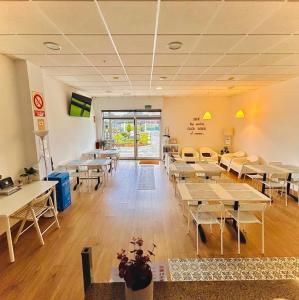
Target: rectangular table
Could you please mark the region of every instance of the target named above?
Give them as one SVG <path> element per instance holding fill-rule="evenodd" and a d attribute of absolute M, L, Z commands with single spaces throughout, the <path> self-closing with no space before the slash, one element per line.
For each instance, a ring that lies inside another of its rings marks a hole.
<path fill-rule="evenodd" d="M 111 159 L 107 158 L 97 158 L 99 159 L 87 160 L 79 160 L 81 159 L 73 160 L 68 162 L 64 165 L 66 169 L 76 169 L 76 172 L 79 172 L 79 168 L 82 167 L 92 167 L 95 169 L 99 169 L 105 166 L 106 166 L 110 165 L 110 169 L 111 167 Z M 98 176 L 98 181 L 96 186 L 95 189 L 97 190 L 100 184 L 101 184 L 100 179 Z M 77 186 L 80 184 L 79 179 L 77 176 L 77 181 L 75 187 L 74 185 L 74 190 L 76 190 Z"/>
<path fill-rule="evenodd" d="M 258 165 L 244 165 L 242 172 L 244 174 L 261 174 L 263 177 L 263 181 L 266 181 L 268 175 L 273 174 L 278 174 L 285 175 L 287 178 L 288 183 L 287 184 L 287 194 L 298 201 L 297 197 L 294 197 L 296 196 L 290 194 L 290 182 L 292 178 L 293 174 L 299 174 L 299 168 L 298 166 L 283 164 L 276 165 L 268 164 L 263 164 Z M 266 193 L 265 192 L 266 187 L 265 184 L 262 184 L 262 193 Z"/>
<path fill-rule="evenodd" d="M 10 226 L 9 216 L 20 209 L 28 204 L 36 198 L 41 195 L 47 191 L 54 186 L 54 200 L 53 198 L 55 208 L 57 211 L 56 194 L 55 187 L 58 181 L 35 181 L 33 182 L 22 186 L 21 190 L 18 191 L 8 196 L 0 196 L 0 220 L 4 223 L 6 230 L 7 240 L 9 252 L 10 259 L 11 263 L 15 261 L 12 239 L 11 235 Z"/>
<path fill-rule="evenodd" d="M 269 202 L 272 200 L 266 196 L 255 189 L 249 185 L 244 183 L 198 183 L 178 183 L 177 187 L 181 197 L 181 201 L 196 201 L 200 202 L 205 201 L 216 201 L 221 202 L 225 204 L 229 203 L 234 202 L 234 209 L 237 210 L 240 202 Z M 202 241 L 205 242 L 206 238 L 203 230 L 201 226 L 199 226 L 199 230 L 201 237 Z M 241 235 L 241 240 L 243 243 L 246 242 L 245 236 Z M 237 229 L 235 221 L 232 228 Z"/>
<path fill-rule="evenodd" d="M 83 153 L 89 155 L 93 155 L 95 159 L 98 157 L 117 157 L 120 153 L 121 152 L 117 149 L 109 149 L 105 150 L 99 149 L 95 149 L 85 153 Z"/>
<path fill-rule="evenodd" d="M 207 177 L 214 176 L 219 176 L 221 173 L 225 171 L 223 168 L 218 165 L 214 163 L 196 163 L 192 164 L 182 163 L 174 163 L 169 166 L 170 174 L 176 174 L 174 173 L 183 174 L 189 174 L 204 173 Z"/>

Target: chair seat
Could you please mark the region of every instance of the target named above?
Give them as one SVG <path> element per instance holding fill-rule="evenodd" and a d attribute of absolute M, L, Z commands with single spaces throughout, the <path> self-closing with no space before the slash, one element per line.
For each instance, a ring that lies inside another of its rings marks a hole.
<path fill-rule="evenodd" d="M 196 222 L 198 224 L 220 224 L 220 219 L 219 221 L 217 217 L 215 214 L 206 212 L 197 212 L 197 211 L 196 207 L 195 209 L 190 209 L 190 212 L 193 218 Z"/>
<path fill-rule="evenodd" d="M 263 176 L 258 174 L 247 174 L 246 176 L 252 179 L 258 180 L 262 180 L 263 178 Z"/>
<path fill-rule="evenodd" d="M 10 216 L 13 218 L 21 219 L 25 218 L 28 210 L 28 207 L 26 206 L 12 215 Z M 32 207 L 37 218 L 41 215 L 46 211 L 50 208 L 49 207 L 41 206 L 34 206 Z M 33 221 L 32 213 L 30 212 L 27 217 L 26 219 L 30 221 Z"/>
<path fill-rule="evenodd" d="M 285 187 L 285 183 L 278 182 L 272 181 L 262 181 L 262 183 L 271 188 L 280 188 Z"/>
<path fill-rule="evenodd" d="M 238 217 L 238 211 L 234 210 L 233 211 L 229 211 L 229 212 L 233 219 L 240 223 L 248 223 L 248 224 L 252 223 L 256 223 L 261 224 L 260 218 L 259 220 L 253 213 L 245 212 L 239 212 L 239 220 Z"/>

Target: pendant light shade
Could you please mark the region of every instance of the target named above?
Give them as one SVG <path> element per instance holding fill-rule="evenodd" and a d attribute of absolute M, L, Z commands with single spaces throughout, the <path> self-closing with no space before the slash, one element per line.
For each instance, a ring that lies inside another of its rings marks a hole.
<path fill-rule="evenodd" d="M 212 117 L 211 113 L 207 111 L 207 112 L 204 113 L 203 120 L 211 120 L 212 118 Z"/>
<path fill-rule="evenodd" d="M 245 116 L 243 110 L 238 110 L 235 115 L 236 118 L 239 119 L 243 119 Z"/>

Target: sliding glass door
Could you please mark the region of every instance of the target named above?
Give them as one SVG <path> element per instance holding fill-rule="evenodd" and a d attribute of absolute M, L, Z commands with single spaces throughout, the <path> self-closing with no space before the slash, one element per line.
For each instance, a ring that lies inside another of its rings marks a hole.
<path fill-rule="evenodd" d="M 137 139 L 137 155 L 136 155 L 138 159 L 156 159 L 160 158 L 160 119 L 136 119 L 137 133 L 136 135 Z"/>
<path fill-rule="evenodd" d="M 139 110 L 137 111 L 103 111 L 102 114 L 103 134 L 103 138 L 113 144 L 120 150 L 120 158 L 127 159 L 160 159 L 161 151 L 160 137 L 161 133 L 160 129 L 161 115 L 161 111 L 147 111 Z"/>

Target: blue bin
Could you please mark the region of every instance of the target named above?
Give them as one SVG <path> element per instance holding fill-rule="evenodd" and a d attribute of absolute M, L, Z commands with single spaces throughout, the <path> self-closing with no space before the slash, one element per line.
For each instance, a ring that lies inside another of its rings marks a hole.
<path fill-rule="evenodd" d="M 71 205 L 71 197 L 70 186 L 69 173 L 65 172 L 51 172 L 53 173 L 49 174 L 48 179 L 50 181 L 56 181 L 60 182 L 56 185 L 56 190 L 57 208 L 59 212 L 63 211 L 68 207 Z"/>

